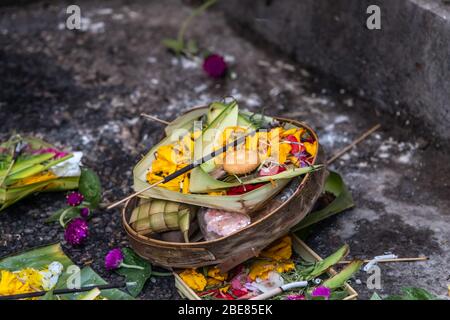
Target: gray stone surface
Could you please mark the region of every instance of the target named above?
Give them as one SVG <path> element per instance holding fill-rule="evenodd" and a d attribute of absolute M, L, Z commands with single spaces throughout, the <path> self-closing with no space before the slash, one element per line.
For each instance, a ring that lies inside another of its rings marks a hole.
<path fill-rule="evenodd" d="M 442 137 L 450 138 L 450 6 L 445 4 L 440 0 L 398 0 L 394 1 L 352 0 L 337 0 L 333 1 L 319 0 L 249 1 L 231 0 L 220 3 L 234 24 L 243 25 L 245 30 L 252 30 L 260 37 L 277 46 L 300 62 L 316 68 L 346 84 L 357 92 L 363 88 L 365 98 L 392 113 L 408 113 L 415 116 Z M 373 4 L 381 6 L 381 30 L 368 30 L 366 26 L 366 9 Z"/>
<path fill-rule="evenodd" d="M 117 0 L 106 3 L 79 1 L 83 15 L 89 20 L 85 32 L 66 31 L 61 25 L 65 20 L 65 4 L 40 2 L 24 7 L 2 7 L 0 15 L 0 139 L 6 139 L 12 131 L 41 136 L 51 142 L 85 152 L 85 163 L 98 172 L 104 186 L 103 198 L 106 203 L 120 198 L 131 191 L 131 170 L 142 154 L 161 138 L 162 126 L 139 118 L 141 111 L 154 114 L 163 119 L 172 119 L 188 108 L 230 95 L 238 98 L 241 106 L 253 110 L 264 108 L 270 115 L 282 115 L 305 121 L 317 130 L 322 145 L 329 154 L 343 147 L 376 123 L 382 123 L 382 129 L 333 165 L 343 176 L 354 196 L 356 207 L 317 226 L 307 242 L 321 255 L 329 254 L 344 243 L 349 243 L 353 257 L 370 258 L 389 250 L 403 257 L 423 254 L 431 257 L 429 262 L 384 265 L 382 269 L 382 294 L 397 293 L 402 286 L 420 286 L 444 297 L 449 277 L 450 184 L 449 153 L 430 134 L 406 115 L 402 117 L 392 117 L 329 78 L 304 68 L 267 46 L 258 46 L 234 31 L 219 11 L 212 11 L 196 21 L 188 33 L 202 48 L 225 55 L 231 70 L 230 77 L 217 81 L 207 78 L 198 63 L 185 59 L 177 60 L 160 45 L 162 38 L 175 36 L 180 22 L 191 10 L 176 1 L 136 1 L 131 4 Z M 98 209 L 90 223 L 91 235 L 84 247 L 72 248 L 64 243 L 62 229 L 56 224 L 45 224 L 44 219 L 64 204 L 64 194 L 55 193 L 31 197 L 0 213 L 0 256 L 61 240 L 66 253 L 80 265 L 89 264 L 107 280 L 117 280 L 117 276 L 105 270 L 103 266 L 104 255 L 111 248 L 128 244 L 120 223 L 119 210 L 107 211 Z M 140 299 L 177 299 L 172 278 L 159 278 L 148 283 Z M 362 282 L 353 284 L 363 299 L 374 293 L 365 286 L 366 275 L 361 272 L 357 276 Z"/>

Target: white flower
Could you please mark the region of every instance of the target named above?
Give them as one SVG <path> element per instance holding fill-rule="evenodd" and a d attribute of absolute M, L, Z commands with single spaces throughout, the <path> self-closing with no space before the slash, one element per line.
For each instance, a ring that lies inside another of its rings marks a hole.
<path fill-rule="evenodd" d="M 73 152 L 73 157 L 66 160 L 52 167 L 51 170 L 53 173 L 59 177 L 70 177 L 79 176 L 81 173 L 80 165 L 83 154 L 82 152 Z"/>
<path fill-rule="evenodd" d="M 64 268 L 62 264 L 60 262 L 56 261 L 53 262 L 48 265 L 48 269 L 53 275 L 57 275 L 59 276 L 62 272 Z"/>
<path fill-rule="evenodd" d="M 56 261 L 53 262 L 48 265 L 48 269 L 39 272 L 42 276 L 42 285 L 43 289 L 47 291 L 53 289 L 51 288 L 55 287 L 63 270 L 63 266 L 60 262 Z"/>

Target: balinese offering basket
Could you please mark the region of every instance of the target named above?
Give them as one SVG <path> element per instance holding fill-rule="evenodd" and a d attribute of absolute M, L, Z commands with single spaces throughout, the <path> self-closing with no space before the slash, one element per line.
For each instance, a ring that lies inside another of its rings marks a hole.
<path fill-rule="evenodd" d="M 256 255 L 269 244 L 286 234 L 308 214 L 321 194 L 327 174 L 326 167 L 289 180 L 280 180 L 273 184 L 273 190 L 282 185 L 281 189 L 266 200 L 256 205 L 249 212 L 253 223 L 227 236 L 212 240 L 186 243 L 178 242 L 169 242 L 138 234 L 129 223 L 134 208 L 138 205 L 139 199 L 135 198 L 127 202 L 122 212 L 122 222 L 132 247 L 136 253 L 156 265 L 168 268 L 195 268 L 210 265 L 218 265 L 224 272 Z M 166 128 L 166 134 L 170 135 L 174 125 L 185 123 L 208 112 L 208 107 L 200 107 L 190 111 L 184 116 L 176 120 Z M 313 138 L 318 141 L 316 133 L 306 124 L 293 120 L 273 117 L 278 121 L 306 129 Z M 145 184 L 142 180 L 137 183 L 137 176 L 143 176 L 142 171 L 138 172 L 141 165 L 149 166 L 148 159 L 144 159 L 135 167 L 135 189 L 143 188 Z M 325 159 L 320 147 L 313 160 L 313 164 L 323 164 Z M 219 209 L 224 203 L 219 203 L 221 198 L 227 198 L 231 196 L 212 196 L 204 195 L 201 197 L 207 197 L 219 199 L 206 206 L 214 207 L 217 202 Z M 196 202 L 180 201 L 186 195 L 179 193 L 173 201 L 178 201 L 192 204 Z M 151 195 L 143 195 L 147 198 L 159 198 L 158 190 Z M 149 153 L 154 152 L 154 147 Z M 245 205 L 245 199 L 241 203 Z"/>

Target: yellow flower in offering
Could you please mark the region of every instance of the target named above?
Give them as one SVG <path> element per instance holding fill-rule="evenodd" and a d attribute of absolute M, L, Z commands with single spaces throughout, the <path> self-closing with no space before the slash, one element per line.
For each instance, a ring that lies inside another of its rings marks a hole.
<path fill-rule="evenodd" d="M 204 275 L 198 272 L 194 269 L 186 269 L 181 273 L 179 274 L 182 280 L 192 289 L 196 291 L 203 291 L 207 284 L 207 281 Z"/>
<path fill-rule="evenodd" d="M 278 273 L 282 273 L 290 271 L 295 269 L 295 264 L 291 261 L 281 262 L 261 260 L 255 260 L 250 267 L 249 275 L 248 275 L 251 280 L 254 281 L 258 278 L 264 280 L 268 279 L 270 271 L 277 271 Z"/>
<path fill-rule="evenodd" d="M 289 236 L 285 236 L 275 242 L 267 248 L 261 252 L 260 256 L 269 260 L 257 260 L 252 263 L 250 267 L 249 278 L 254 281 L 257 277 L 258 278 L 265 280 L 267 279 L 271 271 L 275 271 L 279 273 L 287 272 L 295 269 L 295 265 L 291 259 L 292 253 L 292 240 Z"/>
<path fill-rule="evenodd" d="M 0 295 L 12 295 L 16 294 L 27 293 L 37 291 L 30 287 L 29 283 L 23 281 L 15 274 L 9 271 L 5 270 L 1 270 L 0 275 L 1 276 L 0 283 Z"/>
<path fill-rule="evenodd" d="M 227 293 L 230 288 L 230 285 L 227 285 L 221 288 L 219 288 L 219 291 L 223 293 Z"/>
<path fill-rule="evenodd" d="M 217 267 L 211 267 L 213 268 L 209 268 L 207 274 L 208 278 L 207 279 L 207 286 L 216 286 L 224 282 L 228 277 L 228 273 L 221 273 L 220 269 Z"/>
<path fill-rule="evenodd" d="M 209 278 L 215 279 L 221 282 L 225 281 L 228 277 L 228 272 L 222 273 L 218 267 L 209 268 L 209 269 L 207 273 L 207 274 Z"/>
<path fill-rule="evenodd" d="M 270 130 L 268 136 L 270 141 L 274 140 L 278 140 L 279 142 L 283 129 L 281 127 L 277 127 Z"/>
<path fill-rule="evenodd" d="M 280 164 L 284 164 L 287 160 L 289 154 L 291 150 L 291 148 L 290 144 L 284 143 L 280 143 L 279 146 L 278 163 Z"/>
<path fill-rule="evenodd" d="M 314 143 L 306 142 L 304 142 L 304 145 L 306 150 L 311 156 L 315 156 L 317 152 L 318 145 L 317 141 L 312 142 Z"/>
<path fill-rule="evenodd" d="M 298 140 L 296 141 L 301 141 L 301 137 L 306 131 L 306 129 L 302 128 L 293 128 L 285 131 L 281 134 L 281 137 L 284 138 L 290 135 L 292 135 Z"/>
<path fill-rule="evenodd" d="M 296 128 L 293 128 L 286 130 L 282 132 L 281 136 L 282 138 L 286 137 L 290 135 L 295 135 L 298 129 Z"/>
<path fill-rule="evenodd" d="M 290 236 L 285 236 L 272 244 L 267 248 L 263 250 L 260 254 L 260 256 L 265 258 L 272 259 L 276 261 L 285 260 L 290 259 L 292 255 L 292 240 Z"/>
<path fill-rule="evenodd" d="M 188 194 L 189 192 L 189 186 L 190 176 L 191 175 L 188 174 L 184 175 L 184 178 L 181 183 L 182 185 L 182 193 L 184 194 Z"/>
<path fill-rule="evenodd" d="M 290 271 L 295 269 L 295 265 L 294 262 L 290 261 L 286 261 L 288 262 L 278 263 L 276 265 L 276 269 L 275 269 L 278 273 L 282 273 Z"/>
<path fill-rule="evenodd" d="M 186 166 L 190 163 L 194 147 L 194 143 L 192 139 L 191 135 L 186 135 L 180 140 L 175 143 L 176 144 L 165 145 L 158 148 L 155 154 L 155 159 L 152 163 L 151 170 L 146 174 L 147 181 L 151 184 L 158 182 L 167 176 Z M 189 193 L 189 178 L 188 174 L 184 174 L 166 183 L 158 185 L 172 191 L 176 191 L 185 193 Z"/>
<path fill-rule="evenodd" d="M 42 172 L 31 176 L 20 180 L 15 183 L 14 187 L 24 186 L 33 184 L 50 180 L 58 178 L 54 173 L 50 171 L 45 171 L 47 172 Z"/>
<path fill-rule="evenodd" d="M 223 281 L 218 280 L 213 278 L 207 278 L 207 287 L 215 286 L 220 285 Z"/>
<path fill-rule="evenodd" d="M 15 273 L 20 280 L 29 284 L 29 286 L 35 289 L 40 289 L 42 286 L 42 281 L 43 277 L 41 273 L 37 270 L 32 268 L 26 268 Z"/>
<path fill-rule="evenodd" d="M 256 260 L 251 264 L 249 273 L 248 275 L 251 280 L 254 281 L 258 278 L 265 280 L 268 278 L 268 274 L 272 271 L 275 270 L 275 266 L 273 262 L 271 261 L 260 260 Z"/>

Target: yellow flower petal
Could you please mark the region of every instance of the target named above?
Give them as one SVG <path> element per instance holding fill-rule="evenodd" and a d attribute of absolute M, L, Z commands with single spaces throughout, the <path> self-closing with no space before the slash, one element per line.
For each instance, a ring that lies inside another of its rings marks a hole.
<path fill-rule="evenodd" d="M 292 148 L 290 144 L 286 143 L 280 143 L 279 146 L 278 163 L 280 164 L 284 164 L 287 160 L 287 158 Z"/>
<path fill-rule="evenodd" d="M 230 287 L 230 285 L 227 285 L 219 289 L 220 291 L 220 292 L 224 293 L 228 292 L 228 291 Z"/>
<path fill-rule="evenodd" d="M 35 290 L 26 282 L 22 282 L 17 275 L 9 271 L 5 270 L 1 270 L 0 275 L 1 275 L 0 284 L 0 295 L 11 295 L 25 293 L 34 292 Z"/>
<path fill-rule="evenodd" d="M 182 193 L 187 194 L 189 193 L 189 185 L 190 179 L 188 174 L 184 175 L 184 178 L 182 182 Z"/>
<path fill-rule="evenodd" d="M 289 129 L 283 132 L 282 135 L 283 138 L 290 135 L 295 135 L 297 132 L 297 128 L 292 128 L 290 129 Z"/>
<path fill-rule="evenodd" d="M 29 185 L 54 179 L 58 178 L 54 173 L 50 171 L 46 171 L 46 172 L 39 173 L 22 179 L 18 181 L 14 184 L 15 187 Z"/>
<path fill-rule="evenodd" d="M 23 281 L 23 282 L 27 282 L 31 287 L 38 289 L 42 286 L 42 277 L 41 273 L 37 270 L 32 268 L 26 268 L 15 273 L 19 279 Z"/>
<path fill-rule="evenodd" d="M 223 281 L 218 280 L 213 278 L 207 278 L 207 286 L 209 287 L 213 286 L 217 286 L 221 284 Z"/>
<path fill-rule="evenodd" d="M 257 277 L 264 280 L 268 278 L 268 274 L 275 269 L 275 265 L 272 262 L 268 261 L 260 260 L 255 260 L 250 267 L 250 270 L 248 275 L 251 280 L 255 281 Z"/>
<path fill-rule="evenodd" d="M 305 145 L 306 150 L 311 156 L 315 156 L 317 152 L 317 149 L 318 145 L 317 141 L 312 142 L 314 143 L 304 142 L 304 147 Z"/>
<path fill-rule="evenodd" d="M 260 256 L 278 261 L 281 260 L 286 260 L 291 258 L 292 254 L 292 239 L 288 236 L 286 236 L 278 240 L 265 249 L 260 253 Z"/>
<path fill-rule="evenodd" d="M 199 273 L 194 269 L 186 269 L 181 273 L 179 274 L 182 280 L 192 289 L 196 291 L 203 291 L 207 283 L 205 276 L 203 274 Z"/>
<path fill-rule="evenodd" d="M 228 273 L 221 273 L 220 269 L 217 267 L 209 268 L 209 269 L 207 273 L 208 277 L 221 281 L 225 281 L 228 277 Z"/>
<path fill-rule="evenodd" d="M 276 270 L 278 273 L 282 273 L 290 271 L 295 269 L 295 264 L 293 262 L 289 261 L 289 262 L 278 263 L 276 266 Z"/>

